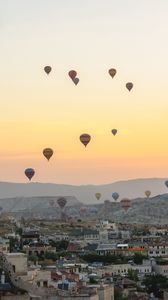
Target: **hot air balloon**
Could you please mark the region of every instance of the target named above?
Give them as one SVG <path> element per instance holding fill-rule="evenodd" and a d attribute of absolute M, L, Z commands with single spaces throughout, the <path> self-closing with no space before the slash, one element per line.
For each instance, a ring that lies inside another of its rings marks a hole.
<path fill-rule="evenodd" d="M 90 209 L 90 213 L 95 214 L 99 211 L 98 210 L 96 207 L 91 207 Z"/>
<path fill-rule="evenodd" d="M 27 168 L 25 171 L 25 175 L 27 176 L 29 180 L 31 180 L 35 173 L 34 169 L 30 168 Z"/>
<path fill-rule="evenodd" d="M 120 203 L 121 203 L 122 208 L 127 212 L 128 210 L 131 206 L 131 200 L 127 198 L 123 198 Z"/>
<path fill-rule="evenodd" d="M 49 161 L 53 154 L 53 150 L 50 148 L 46 148 L 43 150 L 43 154 L 47 159 Z"/>
<path fill-rule="evenodd" d="M 130 92 L 133 87 L 133 83 L 132 82 L 128 82 L 127 84 L 126 82 L 126 87 Z"/>
<path fill-rule="evenodd" d="M 66 198 L 62 197 L 61 197 L 59 198 L 58 198 L 57 202 L 60 208 L 63 209 L 65 206 L 67 202 Z"/>
<path fill-rule="evenodd" d="M 54 201 L 55 200 L 51 199 L 49 201 L 50 206 L 53 207 L 54 205 Z"/>
<path fill-rule="evenodd" d="M 73 216 L 78 214 L 78 212 L 76 208 L 70 207 L 68 211 L 69 214 Z"/>
<path fill-rule="evenodd" d="M 44 70 L 46 73 L 47 74 L 49 74 L 50 73 L 52 69 L 51 66 L 46 66 L 45 65 Z"/>
<path fill-rule="evenodd" d="M 108 71 L 111 77 L 113 78 L 116 74 L 117 73 L 116 69 L 112 68 L 113 69 L 109 69 L 109 71 Z"/>
<path fill-rule="evenodd" d="M 75 77 L 73 80 L 73 81 L 76 86 L 79 82 L 79 78 Z"/>
<path fill-rule="evenodd" d="M 119 194 L 117 192 L 113 192 L 115 193 L 112 193 L 112 197 L 116 202 L 119 197 Z"/>
<path fill-rule="evenodd" d="M 95 193 L 95 196 L 98 201 L 101 197 L 101 193 Z"/>
<path fill-rule="evenodd" d="M 112 129 L 111 131 L 114 136 L 117 134 L 117 129 Z"/>
<path fill-rule="evenodd" d="M 72 71 L 68 71 L 70 72 L 68 73 L 70 78 L 73 80 L 74 80 L 77 75 L 77 72 L 74 70 L 70 70 Z"/>
<path fill-rule="evenodd" d="M 81 207 L 80 209 L 80 213 L 85 214 L 87 211 L 88 210 L 87 207 Z"/>
<path fill-rule="evenodd" d="M 146 197 L 149 198 L 151 194 L 151 191 L 147 190 L 145 192 Z"/>
<path fill-rule="evenodd" d="M 166 187 L 168 187 L 168 180 L 166 180 L 165 183 Z"/>
<path fill-rule="evenodd" d="M 90 142 L 91 138 L 92 137 L 88 134 L 82 134 L 80 137 L 81 144 L 82 142 L 85 147 L 86 147 L 89 142 Z"/>

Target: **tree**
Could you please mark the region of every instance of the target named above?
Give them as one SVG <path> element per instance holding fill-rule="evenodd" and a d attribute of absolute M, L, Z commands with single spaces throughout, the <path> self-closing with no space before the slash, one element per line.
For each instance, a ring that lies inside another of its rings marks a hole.
<path fill-rule="evenodd" d="M 137 272 L 131 269 L 128 269 L 128 277 L 129 279 L 135 281 L 136 283 L 139 279 L 138 278 Z"/>
<path fill-rule="evenodd" d="M 168 279 L 164 276 L 157 274 L 155 275 L 145 276 L 143 283 L 146 287 L 147 294 L 154 293 L 155 297 L 161 298 L 163 297 L 163 293 L 162 289 L 168 288 Z"/>
<path fill-rule="evenodd" d="M 34 264 L 38 261 L 38 257 L 34 254 L 32 255 L 30 255 L 28 259 L 30 260 L 28 261 L 32 261 Z"/>
<path fill-rule="evenodd" d="M 117 300 L 128 300 L 128 298 L 123 296 L 122 293 L 122 291 L 116 288 L 114 290 L 114 299 Z"/>
<path fill-rule="evenodd" d="M 147 259 L 147 256 L 143 256 L 145 255 L 139 253 L 135 253 L 133 259 L 135 264 L 139 264 L 140 266 L 143 262 L 143 259 Z"/>

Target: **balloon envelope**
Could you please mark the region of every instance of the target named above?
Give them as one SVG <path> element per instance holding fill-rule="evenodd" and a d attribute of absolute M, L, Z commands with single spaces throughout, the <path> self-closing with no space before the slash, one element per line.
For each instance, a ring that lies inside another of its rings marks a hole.
<path fill-rule="evenodd" d="M 113 78 L 116 74 L 117 73 L 116 69 L 112 68 L 113 69 L 109 69 L 109 71 L 108 71 L 111 77 Z"/>
<path fill-rule="evenodd" d="M 61 209 L 63 209 L 65 206 L 67 202 L 66 198 L 62 197 L 60 197 L 57 201 L 57 202 Z"/>
<path fill-rule="evenodd" d="M 31 180 L 35 173 L 34 169 L 30 168 L 28 168 L 25 170 L 25 174 L 29 180 Z"/>
<path fill-rule="evenodd" d="M 86 147 L 89 142 L 90 142 L 91 138 L 92 137 L 88 134 L 82 134 L 80 137 L 81 144 L 82 142 L 85 147 Z"/>
<path fill-rule="evenodd" d="M 168 187 L 168 180 L 166 180 L 165 183 L 166 187 Z"/>
<path fill-rule="evenodd" d="M 112 129 L 111 131 L 114 136 L 117 134 L 117 129 Z"/>
<path fill-rule="evenodd" d="M 90 209 L 90 213 L 94 213 L 93 214 L 98 212 L 98 209 L 95 207 L 91 207 Z"/>
<path fill-rule="evenodd" d="M 49 161 L 53 154 L 53 150 L 50 148 L 46 148 L 43 150 L 43 154 L 47 159 Z"/>
<path fill-rule="evenodd" d="M 44 70 L 48 75 L 50 73 L 52 69 L 51 66 L 46 66 L 45 65 Z"/>
<path fill-rule="evenodd" d="M 101 197 L 101 193 L 96 193 L 95 196 L 98 201 Z"/>
<path fill-rule="evenodd" d="M 75 77 L 73 80 L 73 81 L 76 86 L 79 82 L 79 78 Z"/>
<path fill-rule="evenodd" d="M 123 198 L 125 199 L 122 199 L 120 203 L 121 203 L 122 208 L 126 211 L 131 207 L 131 200 L 127 198 Z"/>
<path fill-rule="evenodd" d="M 130 92 L 133 87 L 133 83 L 132 82 L 128 82 L 127 84 L 126 82 L 126 87 Z"/>
<path fill-rule="evenodd" d="M 88 209 L 86 208 L 88 207 L 81 207 L 80 209 L 80 213 L 86 213 Z"/>
<path fill-rule="evenodd" d="M 77 72 L 74 70 L 70 70 L 72 71 L 68 71 L 70 72 L 68 73 L 70 78 L 73 80 L 74 80 L 77 75 Z"/>
<path fill-rule="evenodd" d="M 145 190 L 145 195 L 148 197 L 150 197 L 151 193 L 151 191 L 147 190 L 146 192 Z"/>
<path fill-rule="evenodd" d="M 117 192 L 113 192 L 115 193 L 112 193 L 112 197 L 115 201 L 119 198 L 119 194 Z"/>
<path fill-rule="evenodd" d="M 52 208 L 54 205 L 54 200 L 50 199 L 52 200 L 49 200 L 49 203 Z"/>

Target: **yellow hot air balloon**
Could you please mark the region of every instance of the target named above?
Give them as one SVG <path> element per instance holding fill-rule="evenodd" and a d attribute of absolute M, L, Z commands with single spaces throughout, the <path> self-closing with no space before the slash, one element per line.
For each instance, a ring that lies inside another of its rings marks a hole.
<path fill-rule="evenodd" d="M 146 192 L 145 190 L 145 194 L 147 198 L 149 198 L 151 194 L 151 191 L 147 190 Z"/>
<path fill-rule="evenodd" d="M 46 148 L 43 150 L 43 154 L 47 159 L 49 161 L 53 154 L 54 153 L 52 149 L 50 148 Z"/>
<path fill-rule="evenodd" d="M 98 201 L 101 197 L 101 193 L 96 193 L 95 196 Z"/>

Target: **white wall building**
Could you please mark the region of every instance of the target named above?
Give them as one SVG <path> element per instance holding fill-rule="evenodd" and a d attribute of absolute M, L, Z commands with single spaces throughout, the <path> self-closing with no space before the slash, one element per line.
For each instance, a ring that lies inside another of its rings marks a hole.
<path fill-rule="evenodd" d="M 168 265 L 159 265 L 157 264 L 153 266 L 153 269 L 156 274 L 158 274 L 168 277 Z"/>
<path fill-rule="evenodd" d="M 159 244 L 155 245 L 149 245 L 148 250 L 148 256 L 151 257 L 157 257 L 161 256 L 164 257 L 168 256 L 168 244 Z"/>
<path fill-rule="evenodd" d="M 23 253 L 9 253 L 5 254 L 5 255 L 7 259 L 9 263 L 10 262 L 13 267 L 14 272 L 18 274 L 16 275 L 23 275 L 27 274 L 27 255 L 26 255 Z"/>

